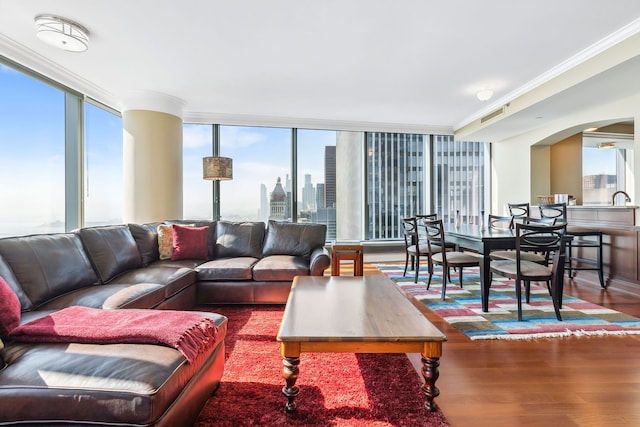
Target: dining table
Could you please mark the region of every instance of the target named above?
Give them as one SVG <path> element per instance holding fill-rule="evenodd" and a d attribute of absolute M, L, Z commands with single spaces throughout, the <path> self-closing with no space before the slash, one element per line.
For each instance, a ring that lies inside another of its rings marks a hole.
<path fill-rule="evenodd" d="M 515 249 L 516 245 L 516 232 L 512 229 L 481 227 L 480 225 L 463 223 L 462 224 L 444 223 L 443 227 L 446 241 L 455 244 L 457 247 L 475 252 L 482 256 L 482 260 L 480 263 L 480 275 L 482 302 L 482 312 L 488 312 L 489 289 L 491 284 L 490 257 L 490 253 L 496 250 Z"/>

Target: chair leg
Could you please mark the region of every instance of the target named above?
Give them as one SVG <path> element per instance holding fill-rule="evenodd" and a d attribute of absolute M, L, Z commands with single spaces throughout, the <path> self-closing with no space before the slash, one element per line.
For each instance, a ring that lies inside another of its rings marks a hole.
<path fill-rule="evenodd" d="M 431 261 L 431 259 L 429 256 L 428 261 L 428 277 L 427 290 L 429 290 L 432 279 L 433 273 L 433 265 Z"/>
<path fill-rule="evenodd" d="M 410 253 L 406 252 L 405 261 L 405 265 L 404 269 L 403 276 L 406 276 L 407 271 L 409 262 L 409 254 Z M 412 258 L 412 266 L 413 264 L 413 256 Z"/>
<path fill-rule="evenodd" d="M 525 281 L 525 299 L 527 304 L 531 303 L 530 302 L 530 281 Z"/>
<path fill-rule="evenodd" d="M 420 259 L 419 255 L 416 255 L 415 258 L 415 272 L 414 283 L 417 283 L 419 275 L 420 265 Z"/>
<path fill-rule="evenodd" d="M 462 289 L 463 283 L 463 269 L 464 268 L 460 267 L 459 278 L 459 285 Z"/>
<path fill-rule="evenodd" d="M 551 296 L 557 320 L 562 322 L 562 317 L 560 311 L 562 303 L 562 294 L 563 286 L 555 286 L 551 288 Z"/>
<path fill-rule="evenodd" d="M 606 288 L 606 285 L 604 281 L 603 269 L 602 248 L 602 235 L 600 235 L 598 240 L 599 246 L 598 246 L 596 251 L 598 272 L 601 288 Z"/>
<path fill-rule="evenodd" d="M 522 321 L 523 320 L 522 311 L 521 290 L 521 282 L 520 280 L 516 280 L 516 295 L 517 303 L 518 317 L 518 321 Z"/>
<path fill-rule="evenodd" d="M 442 289 L 441 300 L 445 300 L 446 296 L 446 287 L 447 281 L 444 273 L 443 271 Z M 448 267 L 447 270 L 448 272 Z"/>

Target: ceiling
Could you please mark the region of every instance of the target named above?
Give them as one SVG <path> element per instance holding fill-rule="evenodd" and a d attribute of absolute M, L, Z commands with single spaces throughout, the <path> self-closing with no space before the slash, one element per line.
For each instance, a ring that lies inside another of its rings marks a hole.
<path fill-rule="evenodd" d="M 636 0 L 538 0 L 534 1 L 488 0 L 429 1 L 425 0 L 268 0 L 215 1 L 211 0 L 55 0 L 0 0 L 0 54 L 120 110 L 128 98 L 140 93 L 163 94 L 181 101 L 184 121 L 344 129 L 453 132 L 596 55 L 599 51 L 640 32 L 640 2 Z M 580 97 L 575 98 L 576 87 L 523 107 L 520 112 L 476 135 L 494 139 L 531 125 L 522 117 L 547 117 L 585 107 L 588 91 L 622 97 L 629 87 L 610 89 L 618 71 L 626 75 L 640 75 L 640 61 L 634 60 L 611 69 L 606 77 L 593 76 L 580 82 Z M 35 35 L 34 16 L 45 13 L 58 15 L 76 21 L 90 31 L 90 47 L 85 53 L 69 53 L 44 44 Z M 476 92 L 485 88 L 493 89 L 493 98 L 485 102 L 477 100 Z M 640 79 L 633 78 L 635 84 L 640 91 Z"/>

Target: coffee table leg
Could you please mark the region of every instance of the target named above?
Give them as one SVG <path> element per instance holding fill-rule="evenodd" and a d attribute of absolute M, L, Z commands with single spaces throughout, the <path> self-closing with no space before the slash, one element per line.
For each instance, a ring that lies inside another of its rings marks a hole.
<path fill-rule="evenodd" d="M 298 367 L 300 361 L 299 357 L 289 357 L 285 356 L 283 359 L 283 368 L 282 375 L 286 381 L 286 386 L 282 390 L 283 395 L 289 400 L 285 406 L 286 411 L 290 413 L 296 410 L 296 405 L 294 401 L 299 392 L 299 388 L 295 384 L 298 377 L 299 370 Z"/>
<path fill-rule="evenodd" d="M 436 407 L 434 400 L 440 393 L 439 389 L 437 388 L 435 384 L 439 376 L 439 357 L 427 357 L 423 356 L 421 360 L 423 364 L 422 373 L 425 383 L 422 388 L 422 391 L 426 397 L 425 408 L 429 411 L 435 411 Z"/>

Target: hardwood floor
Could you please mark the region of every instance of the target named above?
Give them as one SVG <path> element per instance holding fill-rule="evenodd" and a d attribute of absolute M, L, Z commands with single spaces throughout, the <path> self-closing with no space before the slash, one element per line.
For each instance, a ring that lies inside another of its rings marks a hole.
<path fill-rule="evenodd" d="M 454 427 L 545 426 L 563 427 L 572 426 L 640 426 L 640 335 L 589 337 L 576 337 L 530 340 L 500 340 L 472 341 L 426 309 L 426 315 L 448 338 L 441 361 L 438 385 L 441 393 L 436 402 Z M 565 296 L 569 294 L 640 318 L 640 296 L 614 288 L 603 290 L 598 285 L 578 279 L 565 282 Z M 371 263 L 365 265 L 365 274 L 381 274 Z M 419 355 L 409 355 L 414 364 L 419 364 Z"/>

